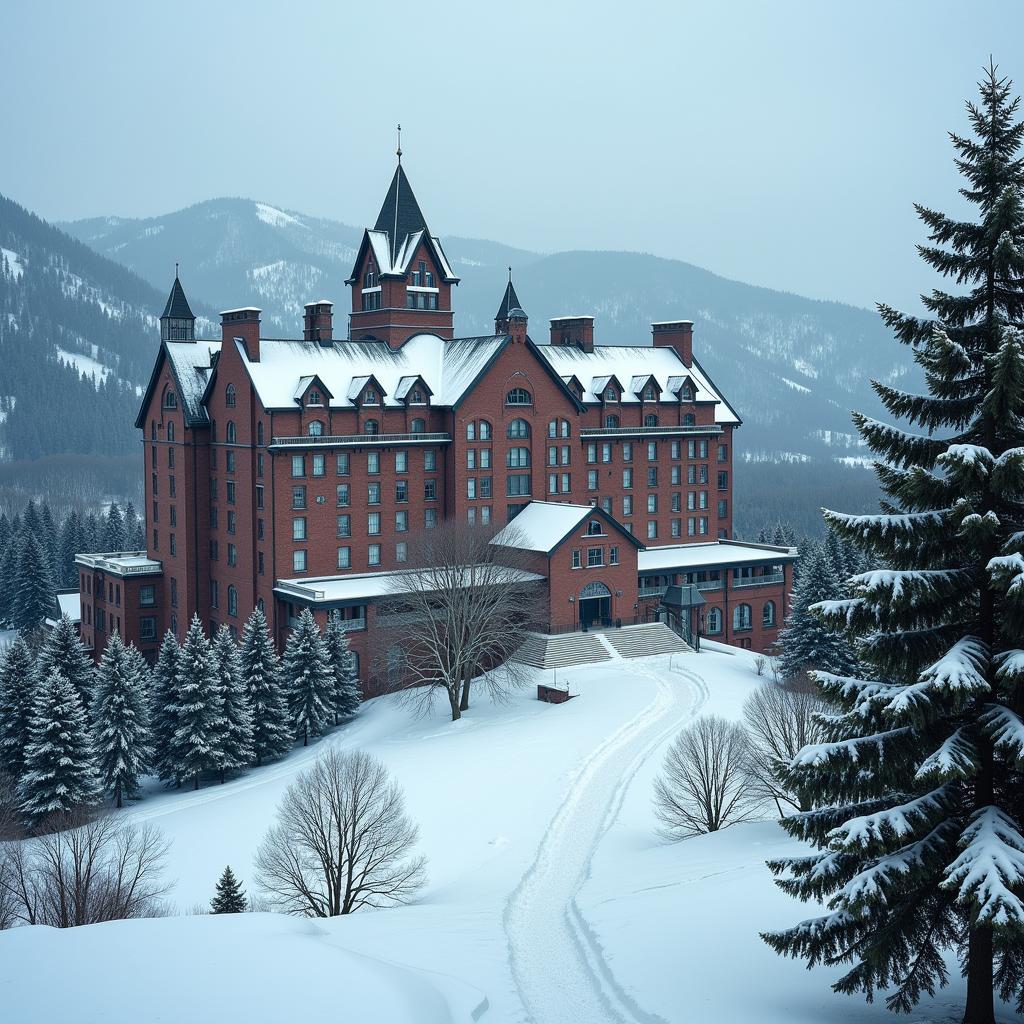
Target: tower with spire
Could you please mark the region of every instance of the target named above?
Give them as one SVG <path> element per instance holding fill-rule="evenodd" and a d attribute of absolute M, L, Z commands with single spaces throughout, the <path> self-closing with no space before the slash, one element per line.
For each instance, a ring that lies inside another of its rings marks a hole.
<path fill-rule="evenodd" d="M 452 288 L 459 283 L 445 254 L 439 238 L 431 233 L 401 162 L 401 146 L 399 142 L 396 170 L 373 228 L 364 231 L 351 276 L 346 282 L 351 288 L 352 296 L 349 337 L 353 341 L 376 339 L 396 349 L 414 335 L 427 332 L 450 340 L 454 335 Z"/>
<path fill-rule="evenodd" d="M 160 320 L 161 342 L 178 341 L 195 342 L 195 317 L 191 310 L 180 281 L 177 263 L 175 269 L 175 278 Z"/>
<path fill-rule="evenodd" d="M 514 341 L 525 342 L 527 329 L 528 317 L 519 300 L 512 281 L 512 268 L 509 267 L 509 278 L 507 286 L 495 317 L 495 334 L 509 334 Z"/>

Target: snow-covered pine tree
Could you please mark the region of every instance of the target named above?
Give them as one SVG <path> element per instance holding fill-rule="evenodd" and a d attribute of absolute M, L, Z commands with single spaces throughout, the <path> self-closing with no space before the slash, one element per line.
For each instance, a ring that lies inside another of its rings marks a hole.
<path fill-rule="evenodd" d="M 61 528 L 58 549 L 59 584 L 63 587 L 71 587 L 77 585 L 78 577 L 74 561 L 76 554 L 85 550 L 83 543 L 84 537 L 80 518 L 76 510 L 72 509 L 63 522 Z"/>
<path fill-rule="evenodd" d="M 933 320 L 919 320 L 881 306 L 882 315 L 924 370 L 928 394 L 915 395 L 874 384 L 890 413 L 925 428 L 919 435 L 857 415 L 854 422 L 878 460 L 876 471 L 888 498 L 881 515 L 855 516 L 825 513 L 833 529 L 890 568 L 856 576 L 853 598 L 827 604 L 821 612 L 855 634 L 868 679 L 821 675 L 820 686 L 839 709 L 827 721 L 827 742 L 800 752 L 790 769 L 815 800 L 815 810 L 783 820 L 783 826 L 823 852 L 770 864 L 785 890 L 802 898 L 827 900 L 828 913 L 764 938 L 778 951 L 817 963 L 853 965 L 832 987 L 845 993 L 890 988 L 886 1005 L 903 1012 L 947 980 L 949 950 L 958 954 L 967 982 L 965 1024 L 994 1024 L 994 990 L 1024 1006 L 1024 506 L 1024 337 L 1016 325 L 1024 316 L 1024 167 L 1018 155 L 1024 134 L 1010 86 L 990 65 L 981 84 L 981 104 L 968 106 L 973 137 L 952 136 L 958 168 L 967 180 L 961 194 L 976 208 L 976 219 L 957 220 L 918 206 L 933 245 L 919 248 L 925 261 L 970 291 L 957 296 L 937 290 L 923 300 Z"/>
<path fill-rule="evenodd" d="M 288 696 L 293 732 L 296 738 L 301 737 L 305 747 L 310 736 L 320 736 L 331 723 L 335 681 L 327 650 L 319 628 L 310 610 L 305 607 L 287 641 L 283 658 L 282 675 Z"/>
<path fill-rule="evenodd" d="M 24 774 L 26 750 L 29 742 L 31 717 L 37 686 L 37 678 L 35 660 L 27 643 L 22 637 L 16 636 L 0 654 L 0 770 L 17 780 Z"/>
<path fill-rule="evenodd" d="M 25 756 L 25 769 L 18 786 L 21 809 L 28 824 L 35 826 L 51 816 L 65 814 L 78 808 L 95 804 L 100 798 L 101 792 L 92 739 L 87 726 L 85 713 L 76 691 L 69 681 L 54 671 L 39 683 L 33 704 L 28 745 Z"/>
<path fill-rule="evenodd" d="M 148 770 L 151 754 L 144 678 L 140 675 L 138 662 L 115 631 L 110 635 L 98 669 L 92 715 L 97 765 L 104 790 L 111 795 L 117 808 L 123 807 L 123 800 L 132 798 L 138 790 L 140 776 Z"/>
<path fill-rule="evenodd" d="M 329 615 L 324 640 L 334 677 L 334 687 L 332 707 L 335 725 L 343 718 L 356 714 L 359 710 L 361 701 L 361 692 L 358 677 L 355 671 L 348 635 L 344 628 L 340 615 L 335 611 Z"/>
<path fill-rule="evenodd" d="M 113 552 L 126 550 L 125 524 L 121 511 L 118 505 L 115 501 L 110 507 L 105 517 L 102 542 L 104 551 Z"/>
<path fill-rule="evenodd" d="M 20 534 L 13 528 L 10 537 L 7 543 L 0 553 L 0 623 L 9 624 L 13 622 L 16 600 L 18 581 L 18 552 L 20 548 Z"/>
<path fill-rule="evenodd" d="M 176 726 L 170 749 L 170 756 L 181 781 L 192 781 L 195 789 L 199 788 L 202 774 L 219 767 L 219 751 L 216 744 L 221 732 L 221 707 L 217 663 L 198 617 L 193 616 L 184 644 L 180 648 L 176 677 Z"/>
<path fill-rule="evenodd" d="M 49 555 L 37 535 L 24 529 L 17 557 L 16 574 L 16 589 L 11 618 L 15 628 L 28 632 L 38 628 L 46 617 L 52 614 L 55 590 L 50 570 Z"/>
<path fill-rule="evenodd" d="M 60 586 L 60 577 L 57 573 L 59 546 L 59 531 L 48 502 L 44 501 L 41 506 L 40 513 L 40 521 L 41 525 L 40 540 L 49 561 L 51 579 L 54 581 L 55 586 Z"/>
<path fill-rule="evenodd" d="M 180 786 L 181 781 L 180 766 L 176 760 L 175 738 L 178 725 L 178 706 L 177 675 L 180 658 L 180 646 L 173 632 L 168 630 L 163 639 L 151 677 L 149 697 L 149 713 L 153 769 L 162 781 L 169 785 Z"/>
<path fill-rule="evenodd" d="M 133 503 L 129 501 L 125 507 L 123 516 L 124 524 L 124 537 L 127 550 L 141 550 L 146 547 L 145 538 L 145 527 L 136 510 Z"/>
<path fill-rule="evenodd" d="M 824 544 L 818 543 L 808 548 L 802 557 L 803 569 L 793 592 L 791 609 L 778 641 L 779 651 L 777 666 L 781 677 L 790 678 L 805 670 L 820 669 L 840 675 L 849 675 L 857 672 L 857 660 L 851 640 L 823 622 L 810 608 L 819 602 L 837 600 L 844 596 L 843 586 L 829 551 Z"/>
<path fill-rule="evenodd" d="M 236 878 L 230 866 L 226 866 L 216 885 L 215 895 L 211 902 L 210 914 L 244 913 L 247 909 L 247 902 L 245 893 L 240 881 Z"/>
<path fill-rule="evenodd" d="M 252 721 L 247 690 L 243 682 L 237 645 L 226 625 L 221 625 L 212 644 L 212 652 L 216 661 L 221 708 L 217 740 L 217 764 L 223 784 L 227 773 L 245 770 L 254 760 Z"/>
<path fill-rule="evenodd" d="M 252 716 L 254 757 L 256 765 L 282 756 L 290 750 L 294 740 L 288 708 L 282 684 L 280 663 L 263 612 L 257 607 L 249 617 L 243 630 L 240 654 L 240 670 L 248 695 L 248 703 Z"/>
<path fill-rule="evenodd" d="M 40 678 L 47 678 L 52 671 L 57 671 L 75 687 L 84 708 L 91 714 L 95 673 L 95 667 L 80 639 L 78 629 L 67 616 L 62 616 L 46 637 L 40 650 L 37 667 Z"/>

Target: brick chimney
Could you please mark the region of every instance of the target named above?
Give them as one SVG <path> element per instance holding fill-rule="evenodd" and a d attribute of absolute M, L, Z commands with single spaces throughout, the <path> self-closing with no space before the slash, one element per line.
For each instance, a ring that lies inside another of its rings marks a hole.
<path fill-rule="evenodd" d="M 688 320 L 676 320 L 678 321 L 656 322 L 652 323 L 653 347 L 666 347 L 674 349 L 679 356 L 684 365 L 688 367 L 692 365 L 692 342 L 693 322 Z"/>
<path fill-rule="evenodd" d="M 572 316 L 555 318 L 550 321 L 550 344 L 558 346 L 572 346 L 577 347 L 586 352 L 593 352 L 594 346 L 594 318 L 590 316 Z"/>
<path fill-rule="evenodd" d="M 318 300 L 305 305 L 303 337 L 305 341 L 318 341 L 323 345 L 328 346 L 333 343 L 333 325 L 332 302 L 328 300 Z"/>
<path fill-rule="evenodd" d="M 260 362 L 260 309 L 255 307 L 246 307 L 222 312 L 222 345 L 229 345 L 236 339 L 243 341 L 248 358 L 252 362 Z"/>

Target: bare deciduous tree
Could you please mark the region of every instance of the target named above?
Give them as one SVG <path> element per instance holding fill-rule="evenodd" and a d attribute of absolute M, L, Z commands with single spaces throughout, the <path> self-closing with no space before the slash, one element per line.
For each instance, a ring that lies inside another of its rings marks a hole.
<path fill-rule="evenodd" d="M 805 811 L 811 809 L 810 797 L 795 790 L 786 779 L 786 769 L 793 758 L 803 746 L 822 741 L 822 728 L 816 719 L 817 715 L 827 710 L 827 705 L 804 673 L 785 684 L 765 682 L 747 698 L 743 708 L 750 744 L 749 768 L 753 789 L 763 798 L 773 801 L 781 817 L 789 811 Z"/>
<path fill-rule="evenodd" d="M 62 818 L 63 829 L 25 840 L 6 843 L 0 852 L 0 914 L 5 906 L 11 923 L 40 924 L 63 928 L 123 919 L 156 916 L 170 887 L 161 876 L 169 844 L 158 830 L 146 825 L 140 827 L 115 816 Z"/>
<path fill-rule="evenodd" d="M 425 882 L 425 858 L 411 855 L 419 831 L 406 817 L 403 792 L 389 777 L 384 765 L 363 751 L 342 753 L 331 750 L 322 755 L 290 785 L 277 812 L 277 822 L 266 835 L 256 855 L 257 880 L 273 907 L 294 915 L 327 917 L 350 913 L 364 906 L 375 907 L 408 902 Z"/>
<path fill-rule="evenodd" d="M 748 773 L 749 746 L 743 727 L 716 716 L 703 716 L 680 732 L 666 754 L 662 774 L 655 782 L 655 810 L 662 823 L 662 832 L 668 838 L 675 840 L 715 831 L 751 818 L 755 815 L 759 801 L 751 790 Z"/>
<path fill-rule="evenodd" d="M 471 684 L 477 676 L 490 692 L 499 697 L 526 679 L 525 670 L 510 660 L 522 644 L 528 631 L 543 626 L 545 597 L 529 567 L 529 554 L 515 546 L 515 529 L 506 528 L 502 547 L 491 544 L 494 529 L 449 522 L 421 532 L 409 545 L 410 571 L 393 578 L 390 595 L 380 609 L 382 628 L 393 630 L 390 650 L 401 655 L 391 666 L 392 683 L 429 702 L 440 690 L 447 696 L 453 721 L 469 708 Z"/>

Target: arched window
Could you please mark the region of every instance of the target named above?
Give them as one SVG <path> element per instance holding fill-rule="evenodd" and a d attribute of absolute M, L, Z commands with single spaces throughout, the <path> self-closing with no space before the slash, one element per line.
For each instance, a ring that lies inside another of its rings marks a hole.
<path fill-rule="evenodd" d="M 529 424 L 524 419 L 518 418 L 511 421 L 508 426 L 507 433 L 508 438 L 513 439 L 524 439 L 530 437 L 530 431 Z"/>
<path fill-rule="evenodd" d="M 644 417 L 644 427 L 656 427 L 658 424 L 658 416 L 653 414 L 649 414 Z"/>
<path fill-rule="evenodd" d="M 716 635 L 722 633 L 722 613 L 720 609 L 712 607 L 707 611 L 705 619 L 705 627 L 707 635 Z"/>
<path fill-rule="evenodd" d="M 308 423 L 308 436 L 317 436 L 315 437 L 323 436 L 324 427 L 323 421 L 315 420 Z"/>
<path fill-rule="evenodd" d="M 169 421 L 167 425 L 167 440 L 172 443 L 175 439 L 175 429 L 173 421 Z"/>
<path fill-rule="evenodd" d="M 167 409 L 177 409 L 177 400 L 175 392 L 169 388 L 164 394 L 164 399 L 163 406 Z"/>
<path fill-rule="evenodd" d="M 265 442 L 264 421 L 258 421 L 257 426 L 257 444 L 262 446 Z"/>
<path fill-rule="evenodd" d="M 604 532 L 603 526 L 600 520 L 594 519 L 588 521 L 587 530 L 587 536 L 595 536 L 602 535 Z"/>
<path fill-rule="evenodd" d="M 365 421 L 363 431 L 367 435 L 375 435 L 379 433 L 379 424 L 377 420 L 373 419 L 369 419 Z"/>
<path fill-rule="evenodd" d="M 548 426 L 548 438 L 556 438 L 558 434 L 558 420 L 550 420 Z"/>
<path fill-rule="evenodd" d="M 683 425 L 690 426 L 695 425 L 695 415 L 691 413 L 688 413 L 683 415 Z"/>
<path fill-rule="evenodd" d="M 506 405 L 513 406 L 528 406 L 532 404 L 532 395 L 525 388 L 517 387 L 508 391 L 506 395 Z"/>
<path fill-rule="evenodd" d="M 227 589 L 228 607 L 228 613 L 233 616 L 237 615 L 238 605 L 237 590 L 234 585 L 230 585 Z"/>
<path fill-rule="evenodd" d="M 571 426 L 568 420 L 564 419 L 560 421 L 560 430 L 562 438 L 569 438 L 571 434 Z"/>
<path fill-rule="evenodd" d="M 479 426 L 479 436 L 480 440 L 490 440 L 492 436 L 491 424 L 485 420 L 481 420 Z"/>
<path fill-rule="evenodd" d="M 530 452 L 528 448 L 524 447 L 513 447 L 508 450 L 507 455 L 507 468 L 528 468 L 530 465 Z"/>
<path fill-rule="evenodd" d="M 237 441 L 237 435 L 236 426 L 233 421 L 228 421 L 226 429 L 226 442 L 229 444 L 235 444 Z"/>
<path fill-rule="evenodd" d="M 762 622 L 763 627 L 771 627 L 775 625 L 776 619 L 776 607 L 774 601 L 766 601 L 763 607 Z"/>
<path fill-rule="evenodd" d="M 421 418 L 416 418 L 412 420 L 411 427 L 412 433 L 416 434 L 425 432 L 426 421 Z"/>
<path fill-rule="evenodd" d="M 747 604 L 739 604 L 734 607 L 733 614 L 733 628 L 735 631 L 748 630 L 752 627 L 752 623 L 751 606 Z"/>
<path fill-rule="evenodd" d="M 476 439 L 476 421 L 469 421 L 466 425 L 466 439 L 472 441 Z"/>
<path fill-rule="evenodd" d="M 225 400 L 226 406 L 232 408 L 236 406 L 236 390 L 233 384 L 229 383 L 226 387 L 225 392 Z"/>
<path fill-rule="evenodd" d="M 610 414 L 605 417 L 605 428 L 618 428 L 620 425 L 620 420 L 618 415 Z"/>

